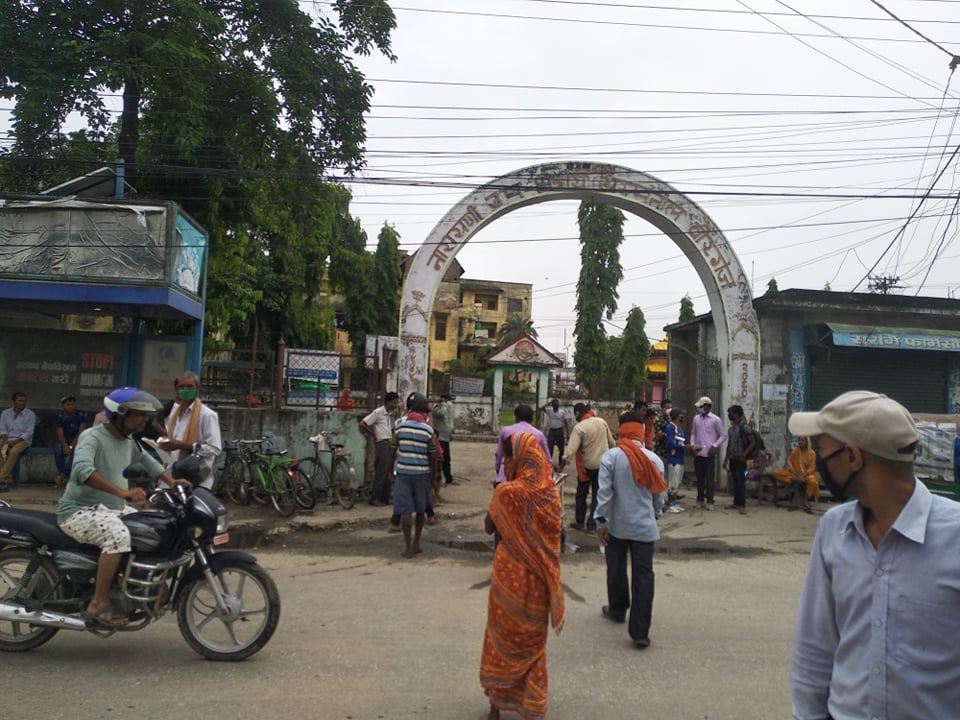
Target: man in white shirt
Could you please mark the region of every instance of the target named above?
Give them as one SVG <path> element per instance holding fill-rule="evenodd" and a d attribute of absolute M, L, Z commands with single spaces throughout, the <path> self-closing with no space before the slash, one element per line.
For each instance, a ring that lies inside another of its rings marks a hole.
<path fill-rule="evenodd" d="M 200 395 L 200 381 L 196 373 L 189 371 L 174 381 L 177 400 L 164 422 L 167 437 L 157 444 L 161 449 L 170 453 L 170 460 L 167 464 L 167 468 L 180 459 L 195 453 L 200 461 L 201 486 L 211 490 L 214 482 L 213 467 L 216 457 L 221 453 L 222 447 L 219 419 L 216 412 L 201 402 Z"/>
<path fill-rule="evenodd" d="M 375 470 L 370 505 L 383 506 L 390 504 L 391 441 L 393 432 L 395 411 L 399 404 L 399 395 L 395 392 L 388 392 L 385 397 L 384 404 L 376 409 L 361 420 L 359 424 L 361 432 L 373 438 L 375 445 Z"/>

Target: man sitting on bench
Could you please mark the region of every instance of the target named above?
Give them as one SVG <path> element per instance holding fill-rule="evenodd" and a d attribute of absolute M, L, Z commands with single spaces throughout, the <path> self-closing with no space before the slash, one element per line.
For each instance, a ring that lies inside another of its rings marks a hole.
<path fill-rule="evenodd" d="M 5 492 L 9 489 L 14 468 L 20 455 L 32 444 L 36 421 L 36 417 L 32 410 L 27 408 L 27 395 L 22 392 L 15 392 L 12 396 L 12 407 L 5 410 L 0 414 L 0 492 Z"/>
<path fill-rule="evenodd" d="M 812 513 L 813 511 L 810 505 L 811 500 L 819 501 L 819 482 L 816 472 L 816 452 L 810 447 L 809 438 L 803 436 L 798 439 L 797 445 L 791 452 L 785 469 L 774 470 L 770 473 L 779 485 L 793 485 L 798 491 L 803 493 L 803 506 L 805 512 Z"/>

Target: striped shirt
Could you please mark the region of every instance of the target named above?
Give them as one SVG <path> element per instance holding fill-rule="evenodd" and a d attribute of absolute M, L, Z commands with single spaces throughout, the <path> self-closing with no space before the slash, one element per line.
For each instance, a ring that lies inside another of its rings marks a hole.
<path fill-rule="evenodd" d="M 392 444 L 397 450 L 396 459 L 396 475 L 421 475 L 430 473 L 429 455 L 436 453 L 436 443 L 434 439 L 434 430 L 429 424 L 408 419 L 398 424 L 393 435 Z"/>

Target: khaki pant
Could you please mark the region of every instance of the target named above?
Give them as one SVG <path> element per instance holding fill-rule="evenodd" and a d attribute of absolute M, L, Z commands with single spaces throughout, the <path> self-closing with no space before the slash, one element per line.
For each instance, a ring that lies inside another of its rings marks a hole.
<path fill-rule="evenodd" d="M 11 481 L 11 475 L 19 457 L 28 447 L 27 443 L 23 440 L 19 439 L 9 440 L 0 446 L 0 453 L 5 446 L 6 450 L 6 458 L 0 467 L 0 484 L 9 484 Z"/>

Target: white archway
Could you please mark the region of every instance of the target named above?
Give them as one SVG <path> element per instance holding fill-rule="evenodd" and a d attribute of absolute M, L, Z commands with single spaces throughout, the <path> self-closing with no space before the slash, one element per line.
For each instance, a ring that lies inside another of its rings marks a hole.
<path fill-rule="evenodd" d="M 716 331 L 718 354 L 723 366 L 721 399 L 715 406 L 719 411 L 731 404 L 741 404 L 750 418 L 758 409 L 760 336 L 750 285 L 739 261 L 722 232 L 696 203 L 655 177 L 625 167 L 589 162 L 567 162 L 536 165 L 505 175 L 472 191 L 450 210 L 433 229 L 412 262 L 402 293 L 400 322 L 399 395 L 425 388 L 428 369 L 428 342 L 429 314 L 439 285 L 452 259 L 477 231 L 513 210 L 547 201 L 574 199 L 610 204 L 645 219 L 669 236 L 689 259 L 706 288 Z"/>

